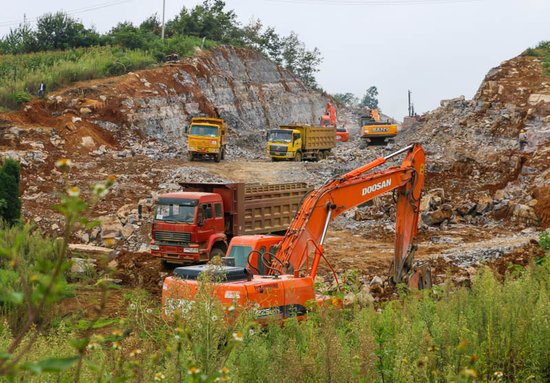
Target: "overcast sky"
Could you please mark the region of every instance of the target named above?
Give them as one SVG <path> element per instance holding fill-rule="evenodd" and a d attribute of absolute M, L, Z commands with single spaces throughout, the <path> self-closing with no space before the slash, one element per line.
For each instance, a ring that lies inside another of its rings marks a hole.
<path fill-rule="evenodd" d="M 257 17 L 266 25 L 274 26 L 281 36 L 295 31 L 308 48 L 319 48 L 324 59 L 317 77 L 320 86 L 330 93 L 351 92 L 361 97 L 369 86 L 376 85 L 379 91 L 380 106 L 385 113 L 400 119 L 407 114 L 407 90 L 411 89 L 416 112 L 421 113 L 437 108 L 440 100 L 464 95 L 471 99 L 487 71 L 493 67 L 543 40 L 550 40 L 550 0 L 226 0 L 226 9 L 233 9 L 243 24 Z M 126 20 L 139 23 L 156 11 L 161 16 L 163 0 L 27 0 L 10 1 L 4 0 L 0 17 L 0 35 L 4 35 L 26 17 L 31 22 L 43 13 L 63 10 L 80 19 L 87 27 L 94 26 L 99 32 L 106 32 L 119 21 Z M 189 9 L 203 0 L 166 0 L 166 19 L 173 18 L 184 5 Z"/>

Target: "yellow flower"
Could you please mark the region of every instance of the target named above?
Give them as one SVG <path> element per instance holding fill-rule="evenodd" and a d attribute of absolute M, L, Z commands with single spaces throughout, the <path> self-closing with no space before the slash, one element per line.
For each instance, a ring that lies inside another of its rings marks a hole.
<path fill-rule="evenodd" d="M 188 374 L 191 375 L 199 374 L 200 373 L 200 369 L 195 367 L 191 367 L 188 371 Z"/>
<path fill-rule="evenodd" d="M 225 367 L 223 367 L 218 371 L 222 374 L 226 374 L 230 371 L 229 370 L 228 368 L 224 366 Z"/>
<path fill-rule="evenodd" d="M 73 166 L 73 162 L 71 160 L 67 159 L 61 159 L 57 161 L 56 160 L 55 165 L 56 167 L 63 171 L 67 170 L 71 167 Z"/>
<path fill-rule="evenodd" d="M 73 186 L 67 190 L 68 195 L 71 197 L 78 197 L 80 194 L 80 190 L 77 186 Z"/>
<path fill-rule="evenodd" d="M 96 350 L 100 348 L 100 345 L 98 343 L 94 342 L 91 342 L 85 347 L 89 350 Z"/>
<path fill-rule="evenodd" d="M 462 376 L 467 377 L 477 378 L 477 372 L 475 370 L 467 368 L 465 368 L 461 373 Z"/>
<path fill-rule="evenodd" d="M 166 378 L 164 374 L 160 372 L 157 372 L 154 376 L 154 381 L 161 381 L 165 379 Z"/>
<path fill-rule="evenodd" d="M 115 350 L 120 350 L 122 347 L 120 342 L 116 341 L 115 340 L 112 344 L 112 348 Z"/>
<path fill-rule="evenodd" d="M 235 340 L 241 342 L 239 341 L 243 341 L 243 334 L 240 332 L 234 332 L 232 335 Z"/>
<path fill-rule="evenodd" d="M 120 329 L 116 329 L 112 331 L 112 335 L 119 337 L 123 335 L 122 331 Z"/>
<path fill-rule="evenodd" d="M 116 179 L 116 176 L 112 175 L 109 175 L 107 178 L 106 182 L 106 186 L 107 188 L 113 185 Z"/>
<path fill-rule="evenodd" d="M 502 371 L 496 371 L 495 373 L 494 371 L 494 375 L 498 380 L 499 378 L 499 380 L 503 378 L 503 374 L 504 375 Z"/>
<path fill-rule="evenodd" d="M 134 357 L 142 353 L 143 352 L 139 349 L 135 349 L 131 351 L 129 355 L 130 357 Z"/>

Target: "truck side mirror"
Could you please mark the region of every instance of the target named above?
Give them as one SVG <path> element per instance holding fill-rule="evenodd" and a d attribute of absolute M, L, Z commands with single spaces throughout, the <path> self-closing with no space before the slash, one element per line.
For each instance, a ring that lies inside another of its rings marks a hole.
<path fill-rule="evenodd" d="M 184 129 L 184 134 L 187 135 L 188 134 L 189 126 L 185 126 Z"/>
<path fill-rule="evenodd" d="M 139 204 L 137 210 L 138 208 L 138 217 L 141 221 L 142 217 L 142 206 L 143 205 Z"/>

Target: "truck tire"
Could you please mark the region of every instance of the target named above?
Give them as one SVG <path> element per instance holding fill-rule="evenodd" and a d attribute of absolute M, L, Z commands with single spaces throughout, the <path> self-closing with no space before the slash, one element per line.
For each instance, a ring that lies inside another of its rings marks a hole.
<path fill-rule="evenodd" d="M 221 152 L 220 152 L 216 154 L 215 157 L 215 162 L 218 163 L 221 161 L 222 156 Z"/>
<path fill-rule="evenodd" d="M 163 259 L 161 259 L 160 262 L 160 267 L 161 271 L 165 272 L 168 271 L 172 271 L 174 267 L 174 265 Z"/>
<path fill-rule="evenodd" d="M 221 160 L 224 160 L 225 158 L 225 148 L 222 148 L 221 153 Z"/>
<path fill-rule="evenodd" d="M 211 251 L 210 250 L 209 258 L 210 260 L 217 256 L 221 257 L 220 258 L 225 256 L 225 252 L 222 248 L 218 247 L 213 247 Z"/>
<path fill-rule="evenodd" d="M 302 161 L 302 156 L 301 152 L 296 152 L 296 154 L 294 160 L 294 161 L 298 162 Z"/>
<path fill-rule="evenodd" d="M 193 153 L 188 153 L 187 158 L 188 156 L 188 161 L 191 162 L 194 160 L 194 156 Z"/>

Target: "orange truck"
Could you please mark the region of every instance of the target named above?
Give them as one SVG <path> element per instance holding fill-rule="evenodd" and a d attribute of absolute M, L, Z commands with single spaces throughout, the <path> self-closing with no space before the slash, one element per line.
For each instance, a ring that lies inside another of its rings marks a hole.
<path fill-rule="evenodd" d="M 417 231 L 421 197 L 424 186 L 425 155 L 421 145 L 414 144 L 365 165 L 346 174 L 331 179 L 323 186 L 307 195 L 285 235 L 281 238 L 265 238 L 263 253 L 257 235 L 240 240 L 236 237 L 232 241 L 239 241 L 240 250 L 231 252 L 236 266 L 217 266 L 205 265 L 175 268 L 174 275 L 164 279 L 162 294 L 163 315 L 168 316 L 174 314 L 185 315 L 181 308 L 191 305 L 198 286 L 197 277 L 206 270 L 224 282 L 214 284 L 214 294 L 223 305 L 233 305 L 254 310 L 259 321 L 272 316 L 282 319 L 292 316 L 302 316 L 306 314 L 309 300 L 323 305 L 327 297 L 317 295 L 314 288 L 314 282 L 320 262 L 325 261 L 337 279 L 323 248 L 330 222 L 346 211 L 390 191 L 394 192 L 397 203 L 395 248 L 389 279 L 392 284 L 402 283 L 414 288 L 431 287 L 431 273 L 428 266 L 414 262 L 414 241 Z M 370 171 L 384 164 L 387 160 L 402 153 L 407 153 L 401 166 L 391 166 L 375 172 Z M 244 257 L 248 250 L 247 267 L 243 267 Z"/>
<path fill-rule="evenodd" d="M 160 195 L 156 203 L 152 228 L 152 240 L 150 246 L 152 256 L 160 258 L 164 266 L 171 264 L 189 264 L 205 262 L 216 256 L 225 256 L 229 240 L 233 237 L 239 235 L 274 233 L 284 233 L 292 220 L 304 195 L 311 190 L 305 183 L 293 183 L 266 185 L 235 183 L 181 183 L 182 191 Z"/>

